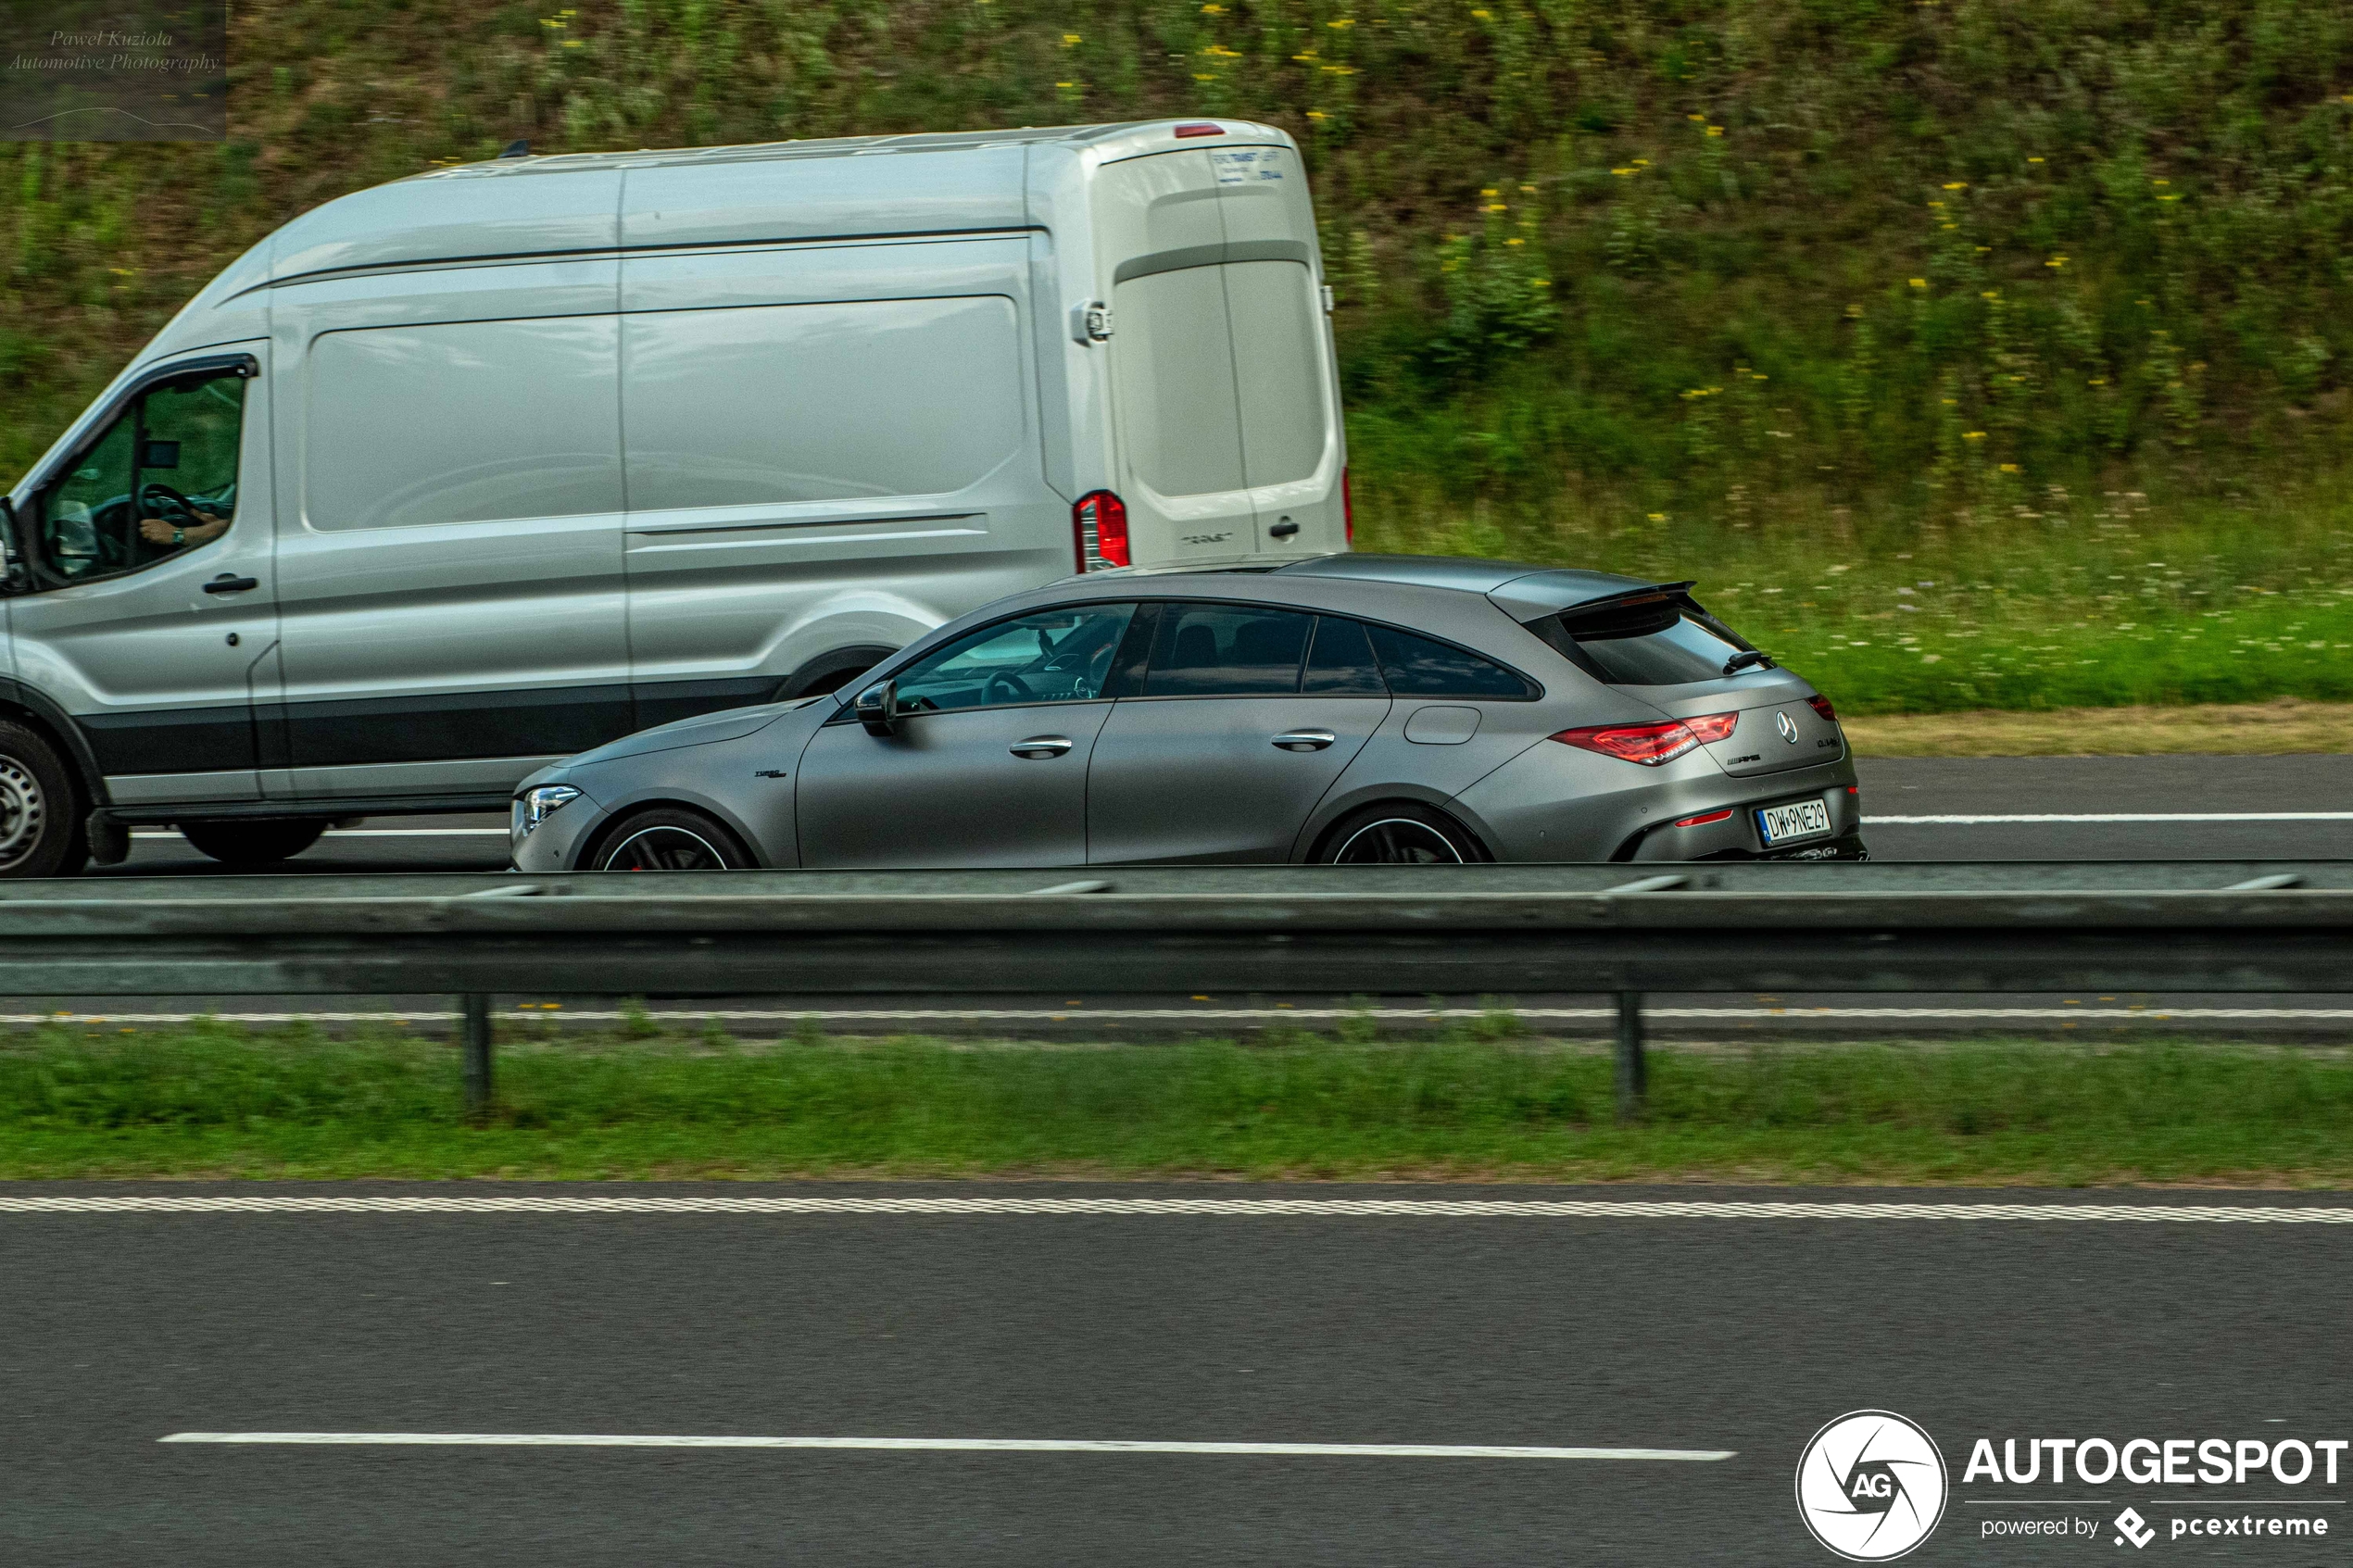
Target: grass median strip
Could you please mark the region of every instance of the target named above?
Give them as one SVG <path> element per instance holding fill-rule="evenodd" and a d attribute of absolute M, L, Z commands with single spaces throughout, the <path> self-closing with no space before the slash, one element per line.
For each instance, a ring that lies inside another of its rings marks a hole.
<path fill-rule="evenodd" d="M 1607 1056 L 1478 1029 L 1406 1044 L 1297 1035 L 1270 1043 L 1086 1047 L 811 1040 L 746 1046 L 717 1034 L 502 1045 L 497 1115 L 484 1126 L 460 1124 L 458 1053 L 440 1041 L 201 1025 L 130 1036 L 44 1029 L 0 1047 L 0 1177 L 604 1178 L 943 1176 L 1494 1179 L 2098 1184 L 2144 1182 L 2353 1185 L 2353 1063 L 2333 1053 L 2209 1046 L 2171 1039 L 2106 1049 L 2010 1042 L 1657 1051 L 1648 1114 L 1642 1125 L 1616 1126 Z"/>

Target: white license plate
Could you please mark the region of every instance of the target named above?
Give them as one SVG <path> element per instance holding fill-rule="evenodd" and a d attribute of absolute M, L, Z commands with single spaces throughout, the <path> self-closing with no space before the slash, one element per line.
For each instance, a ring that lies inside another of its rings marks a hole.
<path fill-rule="evenodd" d="M 1828 803 L 1820 798 L 1756 809 L 1755 813 L 1763 843 L 1769 847 L 1829 834 L 1832 829 Z"/>

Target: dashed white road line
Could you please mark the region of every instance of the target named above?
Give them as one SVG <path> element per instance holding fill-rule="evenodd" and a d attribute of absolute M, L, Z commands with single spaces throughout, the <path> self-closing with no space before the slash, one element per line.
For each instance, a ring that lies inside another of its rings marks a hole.
<path fill-rule="evenodd" d="M 2353 822 L 2353 811 L 2306 811 L 2295 812 L 2061 813 L 1871 815 L 1862 817 L 1863 825 L 1969 825 L 1991 824 L 2255 822 Z"/>
<path fill-rule="evenodd" d="M 1329 1458 L 1416 1458 L 1487 1460 L 1718 1461 L 1734 1457 L 1734 1450 L 1631 1448 L 1178 1441 L 1101 1439 L 1036 1439 L 697 1435 L 270 1432 L 181 1432 L 158 1438 L 163 1443 L 382 1447 L 510 1447 L 819 1449 L 1271 1456 Z"/>
<path fill-rule="evenodd" d="M 646 1194 L 360 1195 L 217 1194 L 200 1195 L 108 1193 L 0 1195 L 0 1214 L 245 1214 L 632 1215 L 1151 1216 L 1474 1219 L 1490 1218 L 1989 1221 L 2322 1224 L 2353 1224 L 2353 1207 L 2270 1205 L 1744 1200 L 1229 1198 L 730 1196 L 661 1196 Z"/>

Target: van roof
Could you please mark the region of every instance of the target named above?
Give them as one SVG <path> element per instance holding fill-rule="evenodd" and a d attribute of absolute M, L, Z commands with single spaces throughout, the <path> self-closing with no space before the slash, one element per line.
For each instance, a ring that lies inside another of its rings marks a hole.
<path fill-rule="evenodd" d="M 1205 143 L 1210 135 L 1288 139 L 1276 128 L 1246 120 L 1201 117 L 1183 120 L 1170 119 L 945 132 L 930 132 L 799 140 L 689 148 L 526 156 L 497 158 L 425 171 L 410 179 L 497 178 L 603 169 L 865 156 L 971 151 L 987 148 L 1052 144 L 1090 146 L 1117 157 L 1170 149 L 1151 144 L 1175 140 L 1176 128 L 1215 127 L 1214 132 L 1194 132 Z"/>
<path fill-rule="evenodd" d="M 1207 119 L 817 140 L 705 148 L 517 157 L 434 169 L 333 200 L 290 221 L 265 242 L 269 282 L 283 283 L 349 270 L 687 245 L 800 242 L 900 234 L 979 233 L 1032 228 L 1037 148 L 1060 148 L 1075 158 L 1097 164 L 1219 144 L 1290 144 L 1283 132 L 1253 121 Z"/>

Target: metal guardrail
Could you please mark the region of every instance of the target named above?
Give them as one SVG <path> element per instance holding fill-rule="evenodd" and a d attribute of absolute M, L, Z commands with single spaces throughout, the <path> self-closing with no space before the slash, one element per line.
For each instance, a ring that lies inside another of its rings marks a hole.
<path fill-rule="evenodd" d="M 0 994 L 122 996 L 453 993 L 462 997 L 470 1107 L 491 1097 L 491 992 L 609 996 L 1222 991 L 1380 994 L 1614 993 L 1617 997 L 1620 1109 L 1638 1110 L 1645 1080 L 1641 1001 L 1644 991 L 2353 990 L 2353 861 L 1483 866 L 1410 868 L 1227 867 L 849 873 L 808 872 L 109 879 L 0 884 Z"/>

